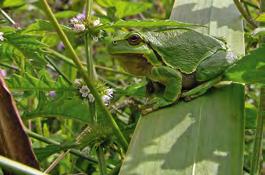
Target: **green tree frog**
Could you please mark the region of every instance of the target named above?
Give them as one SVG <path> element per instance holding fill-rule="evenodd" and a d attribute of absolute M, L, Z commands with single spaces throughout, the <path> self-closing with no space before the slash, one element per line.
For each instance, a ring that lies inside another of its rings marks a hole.
<path fill-rule="evenodd" d="M 208 89 L 221 80 L 222 75 L 228 67 L 236 61 L 236 57 L 228 48 L 225 42 L 214 37 L 200 33 L 194 30 L 187 28 L 179 28 L 175 29 L 170 29 L 154 32 L 156 31 L 140 32 L 130 32 L 113 38 L 112 42 L 108 47 L 109 53 L 119 60 L 122 67 L 128 72 L 137 76 L 145 76 L 150 82 L 148 85 L 160 100 L 156 100 L 159 107 L 165 106 L 174 103 L 181 97 L 187 96 L 194 97 L 198 96 L 206 92 Z"/>

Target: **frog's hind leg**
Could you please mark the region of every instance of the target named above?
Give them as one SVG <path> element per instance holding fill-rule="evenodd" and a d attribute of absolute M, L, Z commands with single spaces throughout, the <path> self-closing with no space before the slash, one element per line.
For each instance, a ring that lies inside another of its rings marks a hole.
<path fill-rule="evenodd" d="M 204 82 L 212 79 L 220 75 L 230 66 L 234 63 L 236 62 L 236 57 L 234 53 L 233 55 L 233 52 L 220 49 L 221 50 L 217 50 L 215 53 L 204 60 L 199 64 L 196 70 L 196 74 L 195 74 L 197 82 Z"/>
<path fill-rule="evenodd" d="M 186 92 L 183 92 L 181 96 L 182 97 L 187 100 L 198 97 L 199 96 L 203 94 L 222 79 L 222 75 L 227 68 L 233 64 L 236 60 L 236 56 L 231 52 L 221 49 L 216 51 L 216 53 L 215 53 L 204 60 L 203 60 L 197 68 L 195 76 L 196 76 L 196 81 L 199 82 L 203 82 L 203 83 L 192 89 Z"/>
<path fill-rule="evenodd" d="M 188 101 L 193 99 L 204 94 L 205 93 L 212 87 L 216 84 L 222 80 L 222 76 L 219 76 L 213 79 L 203 83 L 192 89 L 186 92 L 184 92 L 181 94 L 181 98 L 184 98 L 184 100 Z"/>

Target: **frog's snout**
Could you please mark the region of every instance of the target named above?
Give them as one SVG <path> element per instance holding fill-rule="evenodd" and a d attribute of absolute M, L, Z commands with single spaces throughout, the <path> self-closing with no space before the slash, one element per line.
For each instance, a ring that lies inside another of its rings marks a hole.
<path fill-rule="evenodd" d="M 112 43 L 113 45 L 117 45 L 119 43 L 115 40 L 113 40 Z"/>

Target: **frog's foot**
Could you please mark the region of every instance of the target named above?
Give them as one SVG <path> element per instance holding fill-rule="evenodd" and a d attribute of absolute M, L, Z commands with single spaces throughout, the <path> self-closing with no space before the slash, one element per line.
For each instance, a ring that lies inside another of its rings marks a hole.
<path fill-rule="evenodd" d="M 186 92 L 183 92 L 181 95 L 181 99 L 182 97 L 185 101 L 189 101 L 202 95 L 208 91 L 209 89 L 222 80 L 222 76 L 219 76 L 215 78 L 199 85 L 196 87 Z"/>
<path fill-rule="evenodd" d="M 172 105 L 175 102 L 165 100 L 165 99 L 158 97 L 154 97 L 149 103 L 141 108 L 141 111 L 142 115 L 146 115 L 147 114 L 155 111 L 162 108 Z"/>

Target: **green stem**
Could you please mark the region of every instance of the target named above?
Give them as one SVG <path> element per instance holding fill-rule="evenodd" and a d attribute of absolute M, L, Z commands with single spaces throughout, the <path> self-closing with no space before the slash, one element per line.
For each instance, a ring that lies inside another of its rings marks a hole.
<path fill-rule="evenodd" d="M 100 174 L 103 175 L 107 175 L 106 163 L 105 160 L 104 156 L 103 147 L 101 146 L 99 146 L 97 150 L 97 154 L 99 162 Z"/>
<path fill-rule="evenodd" d="M 43 7 L 43 9 L 50 20 L 52 25 L 53 25 L 62 41 L 67 49 L 69 50 L 69 53 L 74 63 L 75 63 L 80 74 L 83 78 L 86 84 L 94 96 L 96 102 L 102 111 L 103 115 L 105 115 L 107 119 L 110 123 L 114 131 L 114 133 L 117 137 L 119 142 L 125 151 L 126 149 L 127 151 L 128 144 L 127 140 L 125 138 L 122 133 L 117 124 L 108 110 L 102 100 L 94 85 L 91 81 L 83 67 L 81 62 L 75 51 L 72 46 L 67 37 L 61 28 L 58 22 L 50 8 L 46 0 L 42 0 L 40 1 Z"/>
<path fill-rule="evenodd" d="M 9 23 L 11 23 L 13 25 L 17 24 L 16 23 L 4 10 L 0 8 L 0 12 L 7 21 L 9 21 Z"/>
<path fill-rule="evenodd" d="M 31 137 L 38 140 L 48 144 L 60 145 L 60 143 L 51 139 L 47 138 L 43 136 L 33 132 L 29 130 L 26 130 L 26 133 Z M 83 153 L 76 149 L 72 149 L 74 148 L 70 149 L 70 153 L 77 156 L 89 161 L 89 162 L 97 164 L 98 162 L 99 161 L 93 158 L 83 154 Z M 111 169 L 113 169 L 114 166 L 110 164 L 108 164 L 107 167 Z"/>
<path fill-rule="evenodd" d="M 44 52 L 48 52 L 47 53 L 52 55 L 70 65 L 76 67 L 76 66 L 70 58 L 52 49 L 48 48 L 46 48 Z M 99 69 L 115 73 L 124 75 L 128 76 L 133 77 L 133 75 L 126 72 L 116 70 L 106 67 L 99 65 L 95 65 L 93 66 L 97 69 Z M 83 63 L 82 63 L 83 66 L 87 64 Z M 0 65 L 2 64 L 1 62 Z"/>
<path fill-rule="evenodd" d="M 68 57 L 54 50 L 49 48 L 45 48 L 44 52 L 47 52 L 45 53 L 50 54 L 56 57 L 57 58 L 58 58 L 62 61 L 72 66 L 76 67 L 77 66 L 73 63 L 72 59 L 71 59 Z"/>
<path fill-rule="evenodd" d="M 63 77 L 69 85 L 72 85 L 72 83 L 70 79 L 68 79 L 68 77 L 59 69 L 55 63 L 53 63 L 53 61 L 49 59 L 49 57 L 48 56 L 44 56 L 44 57 L 49 64 L 55 69 L 57 73 Z"/>
<path fill-rule="evenodd" d="M 20 69 L 19 68 L 12 65 L 11 65 L 4 63 L 0 63 L 0 67 L 1 66 L 11 69 L 15 71 L 20 71 Z"/>
<path fill-rule="evenodd" d="M 243 0 L 242 2 L 247 5 L 256 9 L 259 9 L 259 7 L 253 3 L 246 1 L 248 0 Z"/>
<path fill-rule="evenodd" d="M 115 73 L 122 74 L 127 76 L 134 77 L 133 75 L 126 72 L 124 72 L 116 70 L 106 67 L 98 65 L 95 65 L 96 70 L 97 69 L 100 69 L 108 71 Z"/>
<path fill-rule="evenodd" d="M 91 41 L 89 45 L 89 39 L 90 41 L 88 34 L 89 33 L 87 33 L 84 38 L 85 42 L 85 47 L 86 57 L 86 61 L 87 65 L 86 63 L 88 73 L 88 77 L 89 76 L 91 80 L 95 80 L 94 69 L 93 63 L 92 52 L 92 43 Z"/>
<path fill-rule="evenodd" d="M 86 0 L 86 19 L 89 23 L 91 19 L 91 14 L 92 10 L 93 0 Z"/>
<path fill-rule="evenodd" d="M 265 87 L 262 87 L 260 90 L 260 98 L 259 109 L 257 119 L 256 135 L 255 136 L 254 146 L 252 158 L 251 167 L 251 175 L 259 175 L 260 173 L 261 164 L 262 146 L 263 131 L 263 127 L 265 120 Z"/>
<path fill-rule="evenodd" d="M 38 170 L 25 165 L 20 163 L 7 158 L 0 155 L 0 167 L 2 167 L 4 169 L 17 174 L 18 175 L 47 175 L 42 172 Z"/>
<path fill-rule="evenodd" d="M 261 155 L 262 157 L 262 143 L 263 133 L 263 129 L 265 122 L 265 86 L 264 86 L 260 88 L 260 93 L 259 106 L 257 118 L 256 134 L 255 137 L 253 152 L 251 164 L 251 175 L 259 175 L 260 173 L 261 165 L 262 163 L 261 159 L 262 161 Z M 265 0 L 261 0 L 260 9 L 261 12 L 265 12 Z M 265 37 L 261 38 L 260 43 L 261 44 L 265 42 Z M 260 23 L 260 26 L 264 26 L 265 24 L 265 23 Z"/>
<path fill-rule="evenodd" d="M 240 0 L 234 0 L 234 2 L 238 9 L 241 14 L 250 25 L 252 28 L 257 28 L 257 25 L 251 17 L 251 15 L 250 17 L 244 9 L 242 5 L 239 1 Z"/>

